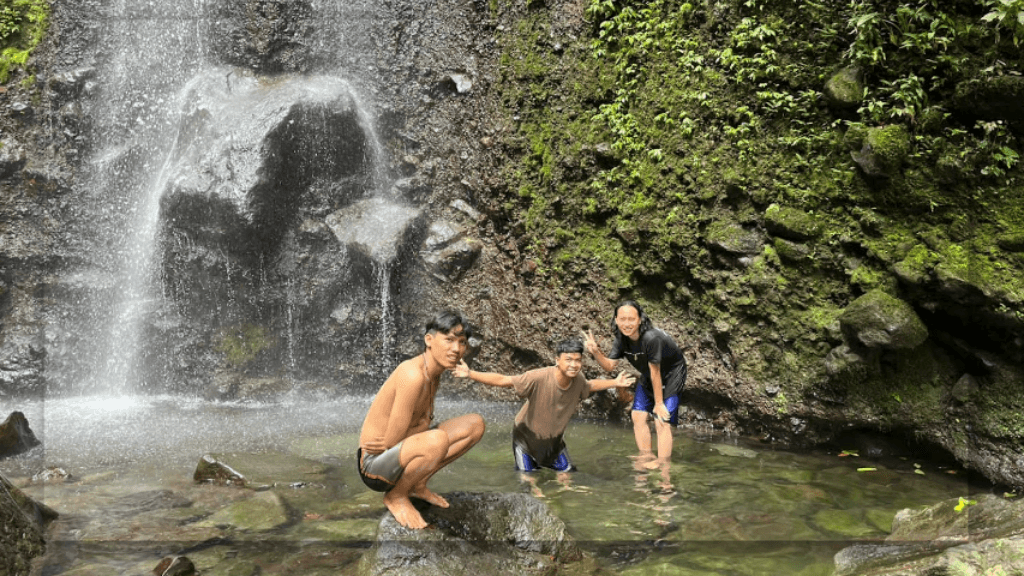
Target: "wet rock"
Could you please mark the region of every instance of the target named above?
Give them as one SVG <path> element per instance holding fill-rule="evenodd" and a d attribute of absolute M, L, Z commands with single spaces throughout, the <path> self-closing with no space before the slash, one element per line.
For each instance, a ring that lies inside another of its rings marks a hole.
<path fill-rule="evenodd" d="M 0 179 L 6 178 L 14 174 L 25 166 L 27 159 L 25 151 L 15 139 L 11 138 L 5 138 L 0 143 Z"/>
<path fill-rule="evenodd" d="M 298 205 L 298 195 L 316 178 L 341 179 L 366 172 L 367 143 L 348 83 L 332 77 L 281 77 L 270 83 L 236 69 L 222 68 L 208 71 L 191 81 L 185 90 L 181 124 L 182 137 L 172 152 L 160 209 L 168 224 L 178 235 L 183 233 L 199 244 L 241 255 L 273 249 L 290 226 Z"/>
<path fill-rule="evenodd" d="M 57 513 L 44 505 L 35 502 L 12 484 L 0 473 L 0 544 L 0 574 L 21 575 L 30 573 L 30 560 L 45 553 L 46 546 L 43 536 L 46 525 L 57 517 Z"/>
<path fill-rule="evenodd" d="M 10 414 L 0 426 L 0 459 L 22 453 L 40 444 L 30 427 L 27 419 L 21 411 L 15 411 Z"/>
<path fill-rule="evenodd" d="M 152 571 L 155 576 L 195 576 L 199 574 L 193 562 L 185 556 L 165 557 Z"/>
<path fill-rule="evenodd" d="M 210 4 L 205 37 L 210 39 L 212 47 L 211 53 L 222 62 L 263 72 L 273 73 L 304 70 L 309 66 L 310 52 L 307 43 L 314 30 L 312 5 L 308 0 L 245 0 L 232 2 L 221 2 Z"/>
<path fill-rule="evenodd" d="M 862 69 L 855 66 L 850 66 L 839 71 L 828 80 L 825 87 L 825 95 L 830 105 L 836 108 L 844 110 L 852 110 L 857 108 L 863 100 L 865 88 Z"/>
<path fill-rule="evenodd" d="M 326 219 L 326 223 L 338 241 L 349 249 L 356 251 L 379 265 L 385 265 L 393 261 L 402 248 L 406 246 L 419 228 L 422 213 L 419 209 L 397 203 L 381 198 L 371 198 L 330 214 Z"/>
<path fill-rule="evenodd" d="M 527 575 L 562 572 L 564 564 L 579 562 L 585 558 L 566 530 L 564 523 L 552 514 L 544 503 L 526 494 L 491 493 L 487 494 L 453 493 L 446 496 L 451 505 L 448 509 L 427 506 L 424 502 L 419 509 L 431 527 L 424 530 L 408 530 L 399 525 L 389 512 L 380 522 L 376 542 L 364 556 L 360 566 L 360 573 L 367 576 L 399 575 L 406 576 L 446 574 L 451 576 L 489 574 Z"/>
<path fill-rule="evenodd" d="M 310 483 L 323 484 L 327 467 L 319 462 L 285 454 L 261 454 L 229 453 L 227 454 L 207 454 L 201 457 L 193 476 L 194 482 L 206 482 L 223 485 L 242 486 L 255 489 L 270 487 L 276 485 L 289 485 L 299 483 Z"/>
<path fill-rule="evenodd" d="M 922 344 L 928 338 L 928 330 L 910 305 L 879 290 L 873 290 L 853 301 L 846 309 L 840 317 L 842 331 L 849 341 L 858 343 L 867 347 L 894 350 L 910 350 Z"/>
<path fill-rule="evenodd" d="M 241 531 L 251 531 L 255 532 L 272 530 L 289 523 L 289 517 L 286 505 L 277 494 L 272 491 L 262 491 L 255 493 L 252 497 L 234 502 L 228 506 L 217 511 L 211 516 L 196 524 L 198 527 L 211 526 L 229 526 Z"/>
<path fill-rule="evenodd" d="M 893 520 L 891 533 L 883 544 L 863 544 L 844 549 L 835 556 L 836 576 L 849 576 L 868 574 L 880 576 L 922 574 L 984 573 L 971 570 L 972 566 L 1017 566 L 1024 550 L 1024 502 L 1005 500 L 987 493 L 970 500 L 965 498 L 948 500 L 923 509 L 907 509 L 899 511 Z"/>

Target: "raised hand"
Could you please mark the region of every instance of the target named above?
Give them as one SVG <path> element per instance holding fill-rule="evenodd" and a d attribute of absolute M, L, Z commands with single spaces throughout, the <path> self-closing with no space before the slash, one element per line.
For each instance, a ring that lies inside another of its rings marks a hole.
<path fill-rule="evenodd" d="M 470 369 L 465 361 L 466 360 L 460 360 L 459 364 L 455 366 L 452 370 L 454 376 L 461 378 L 465 378 L 469 377 Z"/>
<path fill-rule="evenodd" d="M 588 330 L 582 334 L 584 341 L 584 346 L 587 351 L 596 356 L 600 349 L 593 335 L 592 330 Z"/>
<path fill-rule="evenodd" d="M 635 377 L 632 376 L 625 372 L 620 372 L 618 376 L 616 377 L 614 386 L 622 388 L 632 386 L 635 382 Z"/>

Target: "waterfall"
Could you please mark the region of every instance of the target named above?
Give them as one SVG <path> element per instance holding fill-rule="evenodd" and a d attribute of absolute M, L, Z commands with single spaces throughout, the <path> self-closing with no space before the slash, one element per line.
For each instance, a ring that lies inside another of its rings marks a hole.
<path fill-rule="evenodd" d="M 124 395 L 166 390 L 173 376 L 163 367 L 193 360 L 150 346 L 156 326 L 178 323 L 174 299 L 203 288 L 180 278 L 168 280 L 162 276 L 161 237 L 165 227 L 161 204 L 170 185 L 177 182 L 176 164 L 191 146 L 192 127 L 181 116 L 191 81 L 224 66 L 213 57 L 219 39 L 208 34 L 227 2 L 214 5 L 203 0 L 169 0 L 162 2 L 111 1 L 98 12 L 103 32 L 95 82 L 87 106 L 93 122 L 91 147 L 78 188 L 88 213 L 79 221 L 77 233 L 90 246 L 90 263 L 68 274 L 81 287 L 77 312 L 68 314 L 75 336 L 62 360 L 54 362 L 58 393 Z M 339 3 L 310 1 L 319 28 L 310 40 L 310 49 L 319 52 L 309 61 L 332 64 L 318 75 L 348 84 L 373 81 L 375 59 L 355 55 L 352 50 L 373 50 L 371 23 L 380 9 L 372 2 Z M 226 257 L 218 266 L 223 279 L 221 295 L 211 291 L 211 323 L 228 324 L 261 304 L 258 299 L 283 294 L 279 309 L 285 373 L 292 374 L 302 362 L 298 348 L 298 320 L 307 318 L 294 302 L 301 283 L 289 278 L 280 292 L 265 289 L 273 262 L 265 262 L 262 252 L 249 272 Z M 364 94 L 373 92 L 364 85 L 348 89 L 364 136 L 363 163 L 369 168 L 365 199 L 386 196 L 391 188 L 387 166 L 387 153 L 377 133 L 372 106 L 364 101 Z M 380 311 L 381 356 L 388 364 L 393 354 L 394 311 L 391 294 L 394 253 L 373 261 L 373 278 Z M 200 254 L 204 248 L 193 237 L 176 230 L 169 236 L 180 252 Z M 334 163 L 319 150 L 311 150 L 308 162 Z M 254 295 L 235 298 L 233 288 L 255 285 Z M 223 77 L 229 92 L 239 76 L 230 73 Z M 265 321 L 269 312 L 256 310 L 254 318 Z M 277 80 L 263 82 L 271 88 Z"/>

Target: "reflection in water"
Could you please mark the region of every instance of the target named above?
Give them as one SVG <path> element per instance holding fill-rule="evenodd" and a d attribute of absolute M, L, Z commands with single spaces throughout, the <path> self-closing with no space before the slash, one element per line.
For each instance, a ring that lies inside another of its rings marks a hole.
<path fill-rule="evenodd" d="M 366 544 L 385 510 L 378 495 L 364 489 L 355 472 L 353 452 L 369 398 L 264 405 L 214 403 L 170 397 L 56 400 L 22 409 L 45 446 L 23 457 L 0 462 L 0 470 L 34 496 L 62 513 L 64 537 L 51 548 L 67 560 L 55 563 L 49 575 L 88 565 L 108 566 L 112 574 L 136 567 L 125 562 L 175 547 L 146 540 L 147 526 L 120 525 L 110 506 L 146 491 L 170 491 L 193 503 L 172 525 L 186 539 L 219 535 L 215 549 L 195 553 L 201 570 L 220 573 L 228 569 L 226 558 L 245 558 L 261 566 L 263 574 L 276 574 L 277 548 L 252 544 L 270 536 L 281 551 L 331 545 L 325 535 L 338 528 L 344 506 L 362 507 L 349 532 L 354 550 Z M 438 400 L 438 418 L 471 412 L 481 412 L 489 426 L 485 437 L 473 450 L 434 477 L 431 487 L 438 492 L 533 492 L 542 497 L 582 546 L 607 565 L 625 574 L 829 575 L 834 553 L 852 542 L 884 539 L 897 511 L 972 493 L 965 480 L 912 460 L 892 465 L 859 459 L 771 450 L 734 439 L 703 439 L 677 430 L 673 460 L 651 471 L 639 465 L 630 427 L 618 424 L 574 421 L 565 434 L 578 471 L 562 478 L 550 469 L 531 474 L 525 483 L 513 465 L 510 433 L 517 406 Z M 202 453 L 230 451 L 285 453 L 328 464 L 327 485 L 280 489 L 282 497 L 302 513 L 299 522 L 266 534 L 220 533 L 216 520 L 204 524 L 188 515 L 196 508 L 215 514 L 248 491 L 192 484 L 191 475 Z M 47 466 L 63 466 L 77 479 L 69 484 L 31 484 L 27 478 Z M 110 548 L 127 534 L 134 543 Z M 876 470 L 867 474 L 856 470 L 867 465 Z M 335 548 L 330 554 L 359 555 Z"/>

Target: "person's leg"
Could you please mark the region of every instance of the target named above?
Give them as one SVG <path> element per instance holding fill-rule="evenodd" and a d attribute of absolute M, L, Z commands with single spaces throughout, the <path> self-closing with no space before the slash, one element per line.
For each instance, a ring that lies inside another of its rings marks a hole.
<path fill-rule="evenodd" d="M 677 395 L 673 395 L 665 398 L 665 405 L 669 413 L 669 421 L 665 422 L 659 418 L 655 418 L 655 428 L 657 436 L 657 442 L 658 456 L 657 461 L 653 467 L 657 467 L 658 463 L 664 464 L 670 462 L 673 445 L 673 429 L 678 421 L 678 413 L 679 399 Z"/>
<path fill-rule="evenodd" d="M 439 507 L 446 508 L 450 505 L 446 499 L 428 489 L 426 485 L 428 480 L 438 471 L 463 455 L 481 439 L 485 430 L 485 424 L 481 416 L 474 414 L 468 414 L 441 422 L 436 429 L 446 433 L 448 438 L 448 448 L 446 453 L 435 470 L 431 472 L 414 485 L 410 492 L 410 496 L 419 498 Z"/>
<path fill-rule="evenodd" d="M 448 452 L 449 446 L 448 436 L 444 431 L 435 429 L 412 435 L 403 441 L 400 456 L 400 462 L 404 471 L 393 488 L 384 495 L 384 503 L 401 525 L 414 529 L 425 528 L 427 524 L 408 498 L 413 494 L 414 488 L 422 484 L 439 469 Z"/>
<path fill-rule="evenodd" d="M 648 421 L 648 413 L 653 407 L 653 399 L 648 398 L 646 392 L 642 386 L 638 383 L 635 389 L 634 401 L 631 414 L 636 444 L 641 458 L 645 459 L 652 456 L 651 433 Z"/>

